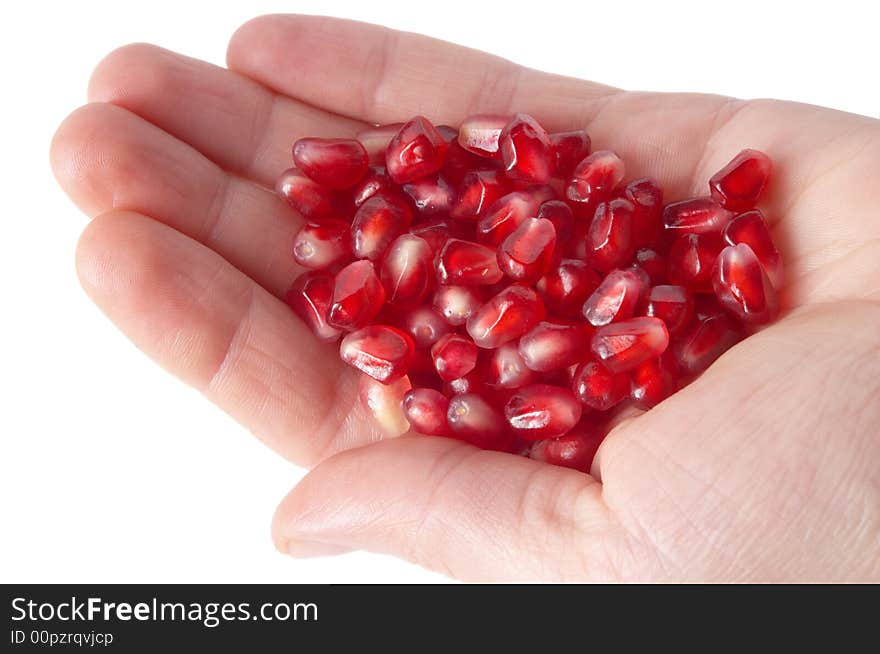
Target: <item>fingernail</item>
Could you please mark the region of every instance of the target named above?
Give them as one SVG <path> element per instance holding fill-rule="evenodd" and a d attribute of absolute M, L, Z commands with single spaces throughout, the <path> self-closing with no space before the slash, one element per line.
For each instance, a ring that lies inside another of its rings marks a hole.
<path fill-rule="evenodd" d="M 287 539 L 287 540 L 275 543 L 276 547 L 281 553 L 286 554 L 295 558 L 308 558 L 340 555 L 353 551 L 352 548 L 332 544 L 313 541 L 293 539 Z"/>

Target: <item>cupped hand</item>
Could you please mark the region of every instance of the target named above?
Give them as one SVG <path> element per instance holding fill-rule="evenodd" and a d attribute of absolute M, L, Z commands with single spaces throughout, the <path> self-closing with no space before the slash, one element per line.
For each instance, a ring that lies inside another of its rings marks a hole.
<path fill-rule="evenodd" d="M 744 101 L 707 95 L 636 93 L 530 70 L 482 53 L 415 35 L 337 19 L 271 15 L 247 23 L 231 38 L 227 70 L 147 45 L 125 46 L 101 61 L 89 84 L 89 103 L 65 119 L 52 144 L 52 163 L 61 184 L 91 220 L 76 253 L 79 274 L 86 291 L 140 349 L 207 396 L 281 454 L 313 469 L 280 505 L 272 528 L 276 545 L 293 556 L 361 549 L 390 553 L 463 579 L 769 581 L 880 580 L 880 239 L 876 187 L 880 174 L 880 121 L 812 106 L 766 100 Z M 787 264 L 781 320 L 726 352 L 701 378 L 652 410 L 618 424 L 602 445 L 589 475 L 444 439 L 416 435 L 386 440 L 357 401 L 355 373 L 340 363 L 331 345 L 319 345 L 279 298 L 298 272 L 288 249 L 301 219 L 271 193 L 274 178 L 290 164 L 290 144 L 300 136 L 352 136 L 367 123 L 387 123 L 423 113 L 437 123 L 456 124 L 469 113 L 532 113 L 552 131 L 586 127 L 597 147 L 612 147 L 624 157 L 630 178 L 649 174 L 661 180 L 669 198 L 705 193 L 707 177 L 745 146 L 768 152 L 776 170 L 763 207 Z"/>

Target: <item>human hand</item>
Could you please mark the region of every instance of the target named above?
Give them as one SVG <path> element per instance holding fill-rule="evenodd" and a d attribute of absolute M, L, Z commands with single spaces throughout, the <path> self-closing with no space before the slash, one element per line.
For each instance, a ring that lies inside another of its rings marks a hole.
<path fill-rule="evenodd" d="M 76 253 L 79 274 L 86 291 L 139 348 L 215 402 L 281 454 L 313 469 L 279 506 L 272 532 L 279 549 L 297 555 L 364 549 L 387 552 L 463 579 L 769 581 L 880 580 L 880 233 L 874 188 L 880 176 L 880 121 L 821 108 L 767 100 L 747 102 L 706 95 L 635 93 L 524 69 L 489 55 L 414 35 L 336 19 L 278 15 L 253 20 L 237 32 L 228 48 L 229 71 L 143 44 L 121 48 L 99 64 L 89 86 L 89 103 L 63 122 L 52 145 L 52 162 L 61 185 L 92 219 Z M 647 413 L 623 421 L 606 437 L 589 475 L 440 438 L 417 436 L 386 440 L 357 400 L 357 373 L 341 365 L 332 345 L 319 345 L 279 298 L 298 272 L 288 247 L 301 220 L 269 190 L 290 159 L 289 145 L 300 136 L 351 136 L 366 123 L 394 122 L 422 113 L 438 123 L 456 124 L 472 112 L 530 112 L 552 131 L 586 127 L 597 146 L 613 147 L 626 159 L 629 178 L 652 174 L 673 198 L 703 193 L 708 176 L 744 146 L 764 150 L 774 159 L 775 174 L 763 205 L 787 267 L 781 320 L 729 350 L 701 378 Z"/>

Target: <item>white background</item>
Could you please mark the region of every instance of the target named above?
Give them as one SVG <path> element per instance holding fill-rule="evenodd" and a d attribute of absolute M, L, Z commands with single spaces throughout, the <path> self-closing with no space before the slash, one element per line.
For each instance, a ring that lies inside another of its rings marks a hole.
<path fill-rule="evenodd" d="M 0 42 L 3 98 L 2 105 L 0 253 L 0 349 L 0 581 L 61 582 L 382 582 L 437 581 L 440 577 L 389 558 L 359 552 L 342 557 L 294 561 L 276 553 L 270 542 L 268 526 L 275 505 L 303 473 L 274 455 L 218 410 L 148 361 L 92 306 L 77 284 L 73 264 L 74 245 L 85 220 L 56 186 L 48 166 L 48 145 L 56 125 L 83 100 L 91 68 L 110 50 L 129 41 L 149 41 L 222 65 L 227 39 L 239 24 L 257 14 L 290 11 L 355 18 L 428 34 L 493 52 L 531 66 L 629 88 L 715 92 L 748 97 L 768 96 L 805 101 L 874 116 L 880 114 L 877 25 L 868 2 L 593 2 L 439 2 L 437 7 L 421 2 L 159 2 L 116 2 L 20 3 L 4 10 Z"/>

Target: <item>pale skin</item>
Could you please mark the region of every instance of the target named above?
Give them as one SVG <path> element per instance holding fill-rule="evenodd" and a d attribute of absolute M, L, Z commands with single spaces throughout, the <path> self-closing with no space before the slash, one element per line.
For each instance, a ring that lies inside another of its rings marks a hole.
<path fill-rule="evenodd" d="M 277 548 L 298 557 L 360 549 L 388 553 L 465 580 L 712 581 L 880 581 L 880 232 L 876 188 L 880 173 L 880 121 L 817 107 L 769 100 L 743 101 L 709 95 L 637 93 L 526 69 L 489 55 L 427 38 L 348 21 L 304 16 L 269 16 L 252 20 L 234 34 L 225 69 L 147 45 L 125 46 L 102 60 L 89 83 L 89 103 L 66 118 L 53 140 L 51 158 L 58 181 L 91 220 L 77 247 L 77 271 L 88 294 L 141 350 L 208 397 L 284 457 L 312 469 L 280 504 L 271 530 Z M 651 411 L 619 423 L 602 445 L 589 475 L 436 437 L 385 438 L 357 402 L 356 373 L 339 363 L 333 345 L 319 345 L 279 298 L 299 271 L 289 253 L 292 236 L 303 220 L 270 192 L 275 178 L 290 164 L 290 144 L 302 136 L 351 137 L 367 123 L 399 122 L 419 113 L 452 126 L 473 112 L 529 112 L 552 131 L 586 127 L 596 147 L 612 147 L 625 158 L 628 178 L 649 174 L 660 180 L 670 198 L 706 193 L 706 179 L 745 146 L 764 150 L 774 159 L 775 173 L 763 206 L 787 265 L 780 320 L 731 349 L 698 380 Z"/>

